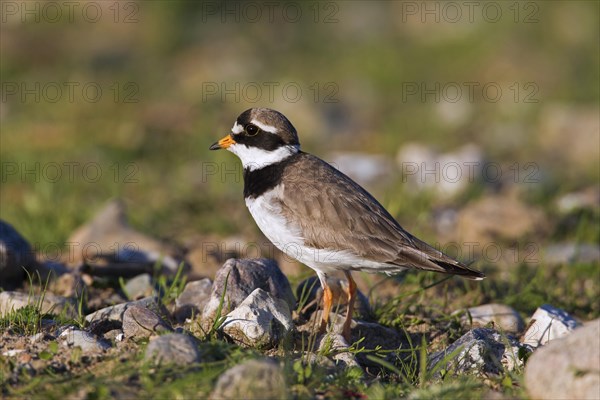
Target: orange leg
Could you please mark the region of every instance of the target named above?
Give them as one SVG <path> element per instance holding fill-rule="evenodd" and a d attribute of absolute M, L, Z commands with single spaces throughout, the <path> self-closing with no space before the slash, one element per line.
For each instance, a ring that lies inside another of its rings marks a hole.
<path fill-rule="evenodd" d="M 345 322 L 344 320 L 342 335 L 346 340 L 348 342 L 350 342 L 351 336 L 351 329 L 352 317 L 354 308 L 354 304 L 356 297 L 357 286 L 351 275 L 351 273 L 345 270 L 345 275 L 348 281 L 348 289 L 347 294 L 348 298 L 347 305 L 347 312 Z"/>
<path fill-rule="evenodd" d="M 326 279 L 322 279 L 323 289 L 323 304 L 322 319 L 321 324 L 319 329 L 319 333 L 325 333 L 329 320 L 329 314 L 330 314 L 333 302 L 333 293 L 331 289 L 327 284 Z"/>

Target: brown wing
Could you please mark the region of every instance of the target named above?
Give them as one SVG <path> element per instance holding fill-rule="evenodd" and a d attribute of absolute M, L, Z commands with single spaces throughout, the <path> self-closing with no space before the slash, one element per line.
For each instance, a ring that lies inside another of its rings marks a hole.
<path fill-rule="evenodd" d="M 348 177 L 317 157 L 301 152 L 296 162 L 289 165 L 284 172 L 285 185 L 284 189 L 284 197 L 281 201 L 282 212 L 293 224 L 300 226 L 306 245 L 317 249 L 345 250 L 367 259 L 384 264 L 377 270 L 381 272 L 397 272 L 404 268 L 413 268 L 461 275 L 472 278 L 483 278 L 483 274 L 468 267 L 449 257 L 408 233 L 399 224 L 370 194 Z"/>

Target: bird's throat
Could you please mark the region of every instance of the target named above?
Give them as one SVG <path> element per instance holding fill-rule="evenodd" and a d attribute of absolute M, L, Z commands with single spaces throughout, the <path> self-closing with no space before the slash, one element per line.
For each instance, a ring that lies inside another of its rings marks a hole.
<path fill-rule="evenodd" d="M 283 175 L 286 168 L 296 160 L 299 154 L 300 153 L 296 152 L 278 162 L 270 164 L 258 169 L 244 168 L 244 198 L 256 198 L 280 184 Z"/>

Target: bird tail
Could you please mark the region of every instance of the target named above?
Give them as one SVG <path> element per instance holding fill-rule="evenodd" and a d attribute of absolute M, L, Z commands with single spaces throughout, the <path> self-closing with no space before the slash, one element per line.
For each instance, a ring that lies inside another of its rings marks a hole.
<path fill-rule="evenodd" d="M 485 274 L 466 265 L 455 260 L 451 263 L 441 260 L 430 260 L 439 266 L 444 269 L 444 273 L 456 275 L 469 279 L 474 280 L 481 280 L 485 278 Z"/>
<path fill-rule="evenodd" d="M 481 280 L 485 278 L 485 274 L 445 254 L 424 242 L 414 237 L 412 238 L 416 249 L 414 256 L 420 260 L 418 268 L 428 270 L 449 274 L 456 275 L 469 279 L 476 280 Z"/>

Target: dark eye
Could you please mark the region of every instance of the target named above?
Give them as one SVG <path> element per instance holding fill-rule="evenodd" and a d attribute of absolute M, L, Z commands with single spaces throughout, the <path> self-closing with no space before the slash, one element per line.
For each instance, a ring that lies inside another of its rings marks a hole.
<path fill-rule="evenodd" d="M 260 129 L 256 126 L 252 124 L 249 124 L 245 126 L 245 131 L 248 136 L 253 136 L 257 135 L 260 131 Z"/>

